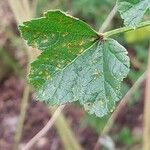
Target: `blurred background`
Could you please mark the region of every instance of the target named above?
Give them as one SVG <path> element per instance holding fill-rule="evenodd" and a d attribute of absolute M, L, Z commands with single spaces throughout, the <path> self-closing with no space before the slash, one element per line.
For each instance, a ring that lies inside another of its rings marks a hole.
<path fill-rule="evenodd" d="M 34 90 L 29 90 L 28 88 L 26 77 L 30 57 L 36 57 L 31 54 L 33 50 L 25 45 L 25 43 L 20 36 L 18 29 L 18 24 L 28 19 L 42 16 L 44 11 L 52 9 L 60 9 L 70 14 L 83 20 L 92 26 L 97 32 L 115 5 L 115 1 L 105 0 L 27 0 L 0 0 L 0 150 L 12 150 L 15 144 L 21 150 L 27 142 L 37 133 L 41 130 L 51 117 L 54 109 L 50 109 L 43 103 L 36 101 L 33 97 Z M 32 146 L 31 150 L 73 150 L 78 148 L 73 148 L 73 144 L 77 145 L 80 143 L 83 149 L 88 150 L 94 149 L 99 136 L 105 125 L 109 117 L 109 115 L 102 118 L 98 118 L 93 115 L 88 115 L 78 103 L 68 104 L 65 108 L 61 117 L 47 133 Z M 144 79 L 142 83 L 138 87 L 118 115 L 113 125 L 110 129 L 107 137 L 101 137 L 99 141 L 101 145 L 99 149 L 110 150 L 140 150 L 142 142 L 143 116 L 144 84 Z M 131 68 L 130 72 L 122 85 L 122 97 L 128 91 L 139 77 L 145 72 L 147 65 L 147 60 L 150 35 L 150 27 L 146 27 L 144 28 L 118 35 L 114 37 L 120 43 L 126 47 L 131 61 Z M 115 13 L 113 18 L 106 31 L 123 26 L 123 22 L 118 13 Z M 143 20 L 150 20 L 150 12 L 147 12 Z M 18 119 L 21 114 L 22 119 Z M 71 139 L 70 145 L 68 144 Z M 19 123 L 23 125 L 18 125 Z"/>

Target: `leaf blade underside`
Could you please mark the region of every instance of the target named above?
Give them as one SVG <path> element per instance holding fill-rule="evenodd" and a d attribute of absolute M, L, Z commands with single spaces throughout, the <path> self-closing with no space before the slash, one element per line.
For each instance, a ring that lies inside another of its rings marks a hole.
<path fill-rule="evenodd" d="M 133 27 L 135 28 L 141 21 L 143 17 L 146 12 L 150 7 L 150 1 L 148 0 L 118 0 L 117 3 L 118 10 L 120 13 L 122 19 L 124 19 L 124 25 L 127 26 Z"/>

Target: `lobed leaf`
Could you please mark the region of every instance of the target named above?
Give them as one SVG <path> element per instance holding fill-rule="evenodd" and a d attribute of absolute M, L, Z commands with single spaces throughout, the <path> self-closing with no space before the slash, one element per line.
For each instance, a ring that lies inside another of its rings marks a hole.
<path fill-rule="evenodd" d="M 118 10 L 120 13 L 122 19 L 124 19 L 124 22 L 125 26 L 136 27 L 141 21 L 143 17 L 146 12 L 150 7 L 150 0 L 118 0 L 117 2 Z"/>
<path fill-rule="evenodd" d="M 38 100 L 46 102 L 48 104 L 54 105 L 58 105 L 63 104 L 68 102 L 79 101 L 85 108 L 90 114 L 95 114 L 100 117 L 101 117 L 110 112 L 114 108 L 115 104 L 120 98 L 120 86 L 121 82 L 126 76 L 129 70 L 129 60 L 126 49 L 122 46 L 116 41 L 112 39 L 100 39 L 102 35 L 99 35 L 85 23 L 79 20 L 69 16 L 65 14 L 60 11 L 49 11 L 44 17 L 26 22 L 22 25 L 20 27 L 21 32 L 23 37 L 27 40 L 29 45 L 38 47 L 43 52 L 31 65 L 31 69 L 29 77 L 30 83 L 34 86 L 36 90 L 35 95 Z"/>

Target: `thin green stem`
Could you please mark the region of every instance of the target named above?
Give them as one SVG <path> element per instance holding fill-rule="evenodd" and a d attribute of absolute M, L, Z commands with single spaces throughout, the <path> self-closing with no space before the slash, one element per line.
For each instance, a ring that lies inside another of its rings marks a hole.
<path fill-rule="evenodd" d="M 129 31 L 141 28 L 148 26 L 150 26 L 150 21 L 146 21 L 141 23 L 135 28 L 131 27 L 124 27 L 116 29 L 106 32 L 103 34 L 104 38 L 105 38 L 118 34 Z"/>
<path fill-rule="evenodd" d="M 107 17 L 99 29 L 98 33 L 100 33 L 105 32 L 103 31 L 107 29 L 105 28 L 109 28 L 108 27 L 111 23 L 111 22 L 115 15 L 117 11 L 117 7 L 116 4 L 108 15 Z"/>

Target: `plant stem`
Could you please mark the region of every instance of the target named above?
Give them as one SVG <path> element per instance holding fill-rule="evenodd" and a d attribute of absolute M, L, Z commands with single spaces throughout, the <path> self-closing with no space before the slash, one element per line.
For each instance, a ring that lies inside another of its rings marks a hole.
<path fill-rule="evenodd" d="M 144 110 L 144 121 L 143 136 L 143 150 L 150 150 L 150 46 L 149 49 L 148 60 L 147 73 L 146 82 L 145 95 Z"/>
<path fill-rule="evenodd" d="M 108 15 L 107 17 L 99 29 L 98 33 L 104 32 L 105 29 L 109 26 L 117 11 L 117 7 L 116 4 Z"/>
<path fill-rule="evenodd" d="M 133 30 L 141 28 L 148 26 L 150 26 L 150 21 L 146 21 L 141 23 L 135 28 L 131 27 L 124 27 L 116 29 L 106 32 L 103 34 L 104 38 L 105 38 L 118 34 Z"/>
<path fill-rule="evenodd" d="M 65 106 L 66 105 L 61 105 L 63 106 L 58 107 L 55 111 L 50 119 L 44 127 L 30 140 L 22 149 L 23 150 L 27 150 L 31 149 L 34 144 L 43 136 L 46 134 L 53 125 L 57 119 L 60 114 L 61 114 L 63 109 Z"/>
<path fill-rule="evenodd" d="M 13 13 L 17 23 L 18 24 L 22 22 L 22 20 L 25 20 L 26 16 L 25 18 L 26 13 L 24 9 L 23 10 L 22 1 L 20 0 L 14 0 L 16 1 L 12 0 L 8 0 L 9 5 Z"/>
<path fill-rule="evenodd" d="M 29 0 L 22 0 L 22 5 L 25 11 L 26 10 L 25 14 L 26 12 L 26 19 L 31 19 L 32 17 L 32 13 L 31 12 Z"/>
<path fill-rule="evenodd" d="M 58 118 L 55 123 L 55 127 L 57 128 L 57 131 L 59 135 L 60 136 L 63 143 L 64 149 L 67 150 L 82 150 L 81 146 L 80 145 L 76 139 L 76 138 L 69 125 L 64 115 L 60 114 Z M 50 111 L 51 112 L 53 112 L 54 114 L 55 108 L 51 108 Z"/>
<path fill-rule="evenodd" d="M 143 73 L 139 78 L 130 89 L 122 99 L 111 116 L 108 121 L 103 130 L 101 134 L 104 135 L 108 134 L 114 123 L 114 122 L 119 114 L 130 99 L 132 95 L 139 87 L 144 80 L 146 75 L 146 73 Z"/>
<path fill-rule="evenodd" d="M 28 104 L 30 89 L 29 85 L 27 84 L 25 84 L 25 87 L 23 92 L 23 96 L 21 102 L 20 111 L 19 120 L 18 122 L 16 131 L 14 139 L 14 150 L 17 150 L 19 147 L 20 140 L 22 136 L 23 125 L 24 123 L 26 112 Z M 14 14 L 17 24 L 18 24 L 25 20 L 29 19 L 30 16 L 29 15 L 26 9 L 27 9 L 28 5 L 28 0 L 24 0 L 24 3 L 26 3 L 26 5 L 25 9 L 21 0 L 17 0 L 13 1 L 14 0 L 10 0 L 8 1 L 11 8 Z M 26 49 L 25 49 L 27 53 L 27 63 L 28 61 L 27 68 L 27 74 L 29 73 L 30 67 L 31 58 L 34 56 L 35 56 L 36 53 L 31 51 L 30 48 L 26 47 Z M 22 11 L 23 10 L 25 11 Z"/>
<path fill-rule="evenodd" d="M 143 73 L 139 78 L 130 89 L 122 99 L 115 110 L 112 114 L 108 121 L 107 122 L 102 132 L 101 133 L 101 134 L 98 139 L 96 144 L 94 150 L 98 150 L 99 148 L 99 142 L 100 136 L 102 136 L 107 135 L 110 131 L 117 117 L 122 110 L 123 108 L 127 103 L 130 99 L 132 95 L 139 87 L 144 80 L 146 75 L 145 74 L 147 73 Z"/>
<path fill-rule="evenodd" d="M 26 85 L 24 90 L 23 97 L 21 103 L 20 109 L 21 107 L 21 109 L 19 117 L 19 120 L 17 124 L 17 131 L 15 135 L 15 138 L 14 141 L 15 139 L 14 150 L 16 150 L 18 149 L 18 147 L 22 134 L 23 125 L 26 113 L 28 101 L 28 97 L 29 95 L 30 89 L 28 85 Z"/>

